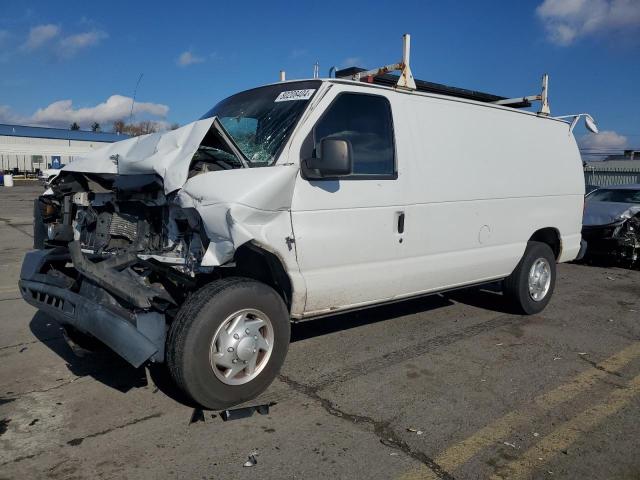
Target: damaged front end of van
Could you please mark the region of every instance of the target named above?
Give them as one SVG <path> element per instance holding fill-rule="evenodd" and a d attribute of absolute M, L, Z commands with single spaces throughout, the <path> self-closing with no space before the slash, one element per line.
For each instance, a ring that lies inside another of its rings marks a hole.
<path fill-rule="evenodd" d="M 96 151 L 64 168 L 45 194 L 34 202 L 34 249 L 25 256 L 19 286 L 23 298 L 30 304 L 52 316 L 70 331 L 97 338 L 135 367 L 148 361 L 163 362 L 168 324 L 190 293 L 207 283 L 238 270 L 238 248 L 249 245 L 272 252 L 272 257 L 284 264 L 295 262 L 295 255 L 286 239 L 292 236 L 289 209 L 297 168 L 290 166 L 267 168 L 249 168 L 247 159 L 217 117 L 200 120 L 170 132 L 147 135 L 118 142 Z"/>

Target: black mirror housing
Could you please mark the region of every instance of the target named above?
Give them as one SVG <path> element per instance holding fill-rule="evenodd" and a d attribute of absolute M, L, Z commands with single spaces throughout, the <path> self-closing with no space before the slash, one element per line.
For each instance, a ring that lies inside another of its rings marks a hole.
<path fill-rule="evenodd" d="M 325 138 L 320 141 L 320 147 L 317 158 L 312 158 L 305 160 L 307 169 L 316 171 L 320 177 L 330 177 L 348 175 L 352 173 L 352 148 L 350 142 L 343 139 Z"/>

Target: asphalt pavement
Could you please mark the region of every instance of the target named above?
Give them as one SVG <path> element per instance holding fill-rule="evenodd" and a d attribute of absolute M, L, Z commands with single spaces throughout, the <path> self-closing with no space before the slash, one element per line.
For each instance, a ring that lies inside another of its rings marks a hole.
<path fill-rule="evenodd" d="M 32 245 L 32 201 L 42 188 L 35 184 L 0 187 L 0 479 L 48 478 L 303 479 L 436 479 L 523 478 L 640 479 L 640 271 L 572 264 L 561 264 L 554 298 L 542 315 L 515 316 L 493 289 L 470 289 L 293 325 L 290 351 L 280 377 L 260 398 L 246 405 L 271 404 L 268 414 L 224 422 L 219 412 L 198 411 L 173 388 L 162 368 L 134 369 L 111 353 L 103 352 L 77 357 L 65 341 L 58 324 L 22 301 L 17 289 L 21 258 Z M 256 465 L 243 466 L 250 455 L 255 455 Z"/>

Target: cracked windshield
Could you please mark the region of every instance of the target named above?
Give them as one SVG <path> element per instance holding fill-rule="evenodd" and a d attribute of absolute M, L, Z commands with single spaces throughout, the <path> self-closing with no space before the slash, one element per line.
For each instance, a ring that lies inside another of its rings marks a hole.
<path fill-rule="evenodd" d="M 277 154 L 295 126 L 312 96 L 321 84 L 317 81 L 308 81 L 273 85 L 242 92 L 223 100 L 201 118 L 217 117 L 236 143 L 247 159 L 251 167 L 270 166 L 275 162 Z"/>

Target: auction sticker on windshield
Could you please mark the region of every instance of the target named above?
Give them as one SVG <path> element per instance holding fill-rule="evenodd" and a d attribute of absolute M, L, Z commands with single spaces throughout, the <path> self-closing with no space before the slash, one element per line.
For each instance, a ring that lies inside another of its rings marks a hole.
<path fill-rule="evenodd" d="M 312 96 L 316 89 L 304 89 L 302 90 L 297 90 L 285 91 L 281 92 L 278 96 L 273 102 L 279 102 L 301 100 L 308 100 Z"/>

